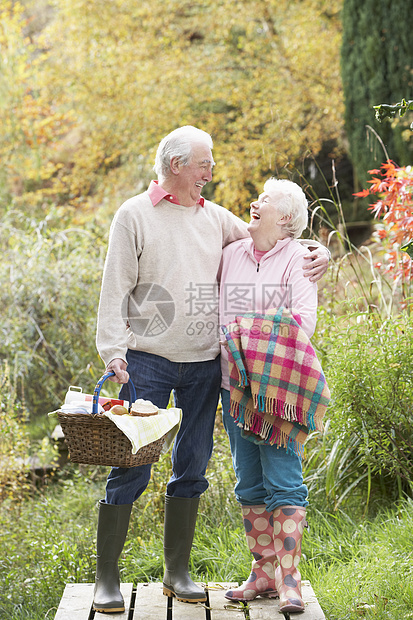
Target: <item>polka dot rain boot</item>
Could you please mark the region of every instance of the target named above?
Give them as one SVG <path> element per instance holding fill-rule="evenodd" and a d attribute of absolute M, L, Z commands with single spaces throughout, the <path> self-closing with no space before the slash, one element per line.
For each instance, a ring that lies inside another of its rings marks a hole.
<path fill-rule="evenodd" d="M 304 528 L 306 525 L 306 508 L 298 506 L 284 506 L 275 509 L 273 513 L 274 521 L 274 544 L 277 557 L 279 564 L 276 569 L 275 574 L 275 581 L 280 600 L 280 612 L 300 612 L 304 611 L 304 605 L 301 594 L 301 576 L 297 568 L 301 557 L 301 542 Z"/>
<path fill-rule="evenodd" d="M 277 596 L 274 579 L 276 558 L 273 539 L 273 514 L 268 512 L 265 505 L 257 506 L 241 506 L 247 543 L 254 558 L 249 578 L 240 586 L 235 590 L 230 590 L 226 592 L 225 596 L 228 600 L 245 601 L 249 601 L 253 600 L 258 596 L 273 598 Z"/>

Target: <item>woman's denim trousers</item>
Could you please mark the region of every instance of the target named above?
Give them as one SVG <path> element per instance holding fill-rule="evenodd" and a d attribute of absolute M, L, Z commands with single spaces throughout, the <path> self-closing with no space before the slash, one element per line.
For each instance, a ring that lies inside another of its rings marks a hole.
<path fill-rule="evenodd" d="M 241 429 L 230 414 L 230 391 L 223 389 L 221 393 L 223 417 L 223 422 L 229 438 L 234 469 L 237 481 L 234 490 L 237 501 L 242 505 L 248 506 L 265 504 L 268 512 L 280 506 L 307 506 L 307 487 L 303 482 L 301 458 L 293 453 L 289 452 L 284 448 L 262 443 L 256 444 L 241 436 Z"/>

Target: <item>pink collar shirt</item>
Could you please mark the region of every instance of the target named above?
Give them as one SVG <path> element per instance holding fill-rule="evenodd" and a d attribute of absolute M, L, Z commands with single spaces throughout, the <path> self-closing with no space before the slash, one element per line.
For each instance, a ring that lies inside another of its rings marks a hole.
<path fill-rule="evenodd" d="M 180 204 L 177 198 L 172 194 L 170 194 L 164 190 L 158 181 L 152 180 L 147 191 L 154 207 L 163 199 L 175 204 L 179 205 Z M 200 204 L 203 208 L 204 204 L 204 198 L 200 197 L 196 204 Z"/>

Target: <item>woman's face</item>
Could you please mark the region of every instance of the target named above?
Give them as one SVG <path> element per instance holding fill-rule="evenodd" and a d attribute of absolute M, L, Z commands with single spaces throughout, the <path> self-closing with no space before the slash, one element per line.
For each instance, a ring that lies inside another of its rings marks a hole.
<path fill-rule="evenodd" d="M 281 227 L 285 222 L 285 220 L 276 205 L 277 203 L 277 195 L 270 195 L 266 193 L 259 194 L 258 200 L 251 202 L 250 209 L 251 220 L 248 229 L 250 233 L 260 230 L 260 232 L 265 232 L 269 234 L 279 232 Z"/>

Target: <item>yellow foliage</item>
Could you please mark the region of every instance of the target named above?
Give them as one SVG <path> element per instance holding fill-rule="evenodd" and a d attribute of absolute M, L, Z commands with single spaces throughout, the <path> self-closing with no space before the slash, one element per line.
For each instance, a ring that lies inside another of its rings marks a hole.
<path fill-rule="evenodd" d="M 316 155 L 325 140 L 333 140 L 341 148 L 343 127 L 343 106 L 339 66 L 341 30 L 339 16 L 342 0 L 290 0 L 205 0 L 199 4 L 188 0 L 52 0 L 53 13 L 46 26 L 27 40 L 23 33 L 27 18 L 18 4 L 8 3 L 4 19 L 12 24 L 14 46 L 11 58 L 16 66 L 17 83 L 10 92 L 6 117 L 0 122 L 15 147 L 5 156 L 12 185 L 20 178 L 21 194 L 32 193 L 32 203 L 41 203 L 43 199 L 83 209 L 108 201 L 114 211 L 118 193 L 140 191 L 150 179 L 156 145 L 165 134 L 182 124 L 193 124 L 210 132 L 214 140 L 216 166 L 212 198 L 241 214 L 265 178 L 304 155 L 309 148 Z M 7 47 L 11 35 L 4 28 L 2 36 Z M 6 140 L 0 143 L 1 154 L 5 154 Z"/>
<path fill-rule="evenodd" d="M 34 203 L 43 202 L 43 192 L 52 177 L 58 172 L 59 168 L 53 161 L 53 150 L 56 143 L 69 128 L 72 118 L 61 105 L 61 100 L 53 100 L 41 80 L 40 55 L 47 57 L 47 53 L 40 50 L 25 33 L 30 22 L 20 3 L 5 2 L 2 7 L 0 18 L 0 48 L 2 63 L 0 81 L 0 91 L 2 95 L 0 122 L 0 155 L 2 162 L 0 183 L 3 196 L 24 197 L 23 204 L 26 204 L 27 193 L 31 193 L 33 202 L 33 192 L 42 191 Z"/>

